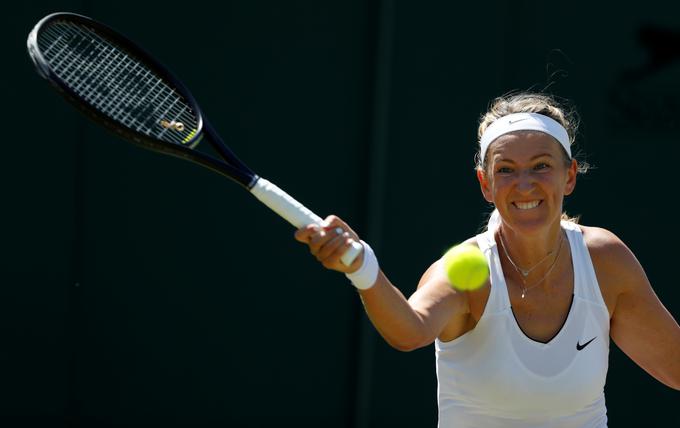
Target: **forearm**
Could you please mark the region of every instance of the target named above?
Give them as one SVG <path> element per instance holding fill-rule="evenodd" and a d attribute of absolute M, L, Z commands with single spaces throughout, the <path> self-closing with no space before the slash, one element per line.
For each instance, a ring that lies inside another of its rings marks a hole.
<path fill-rule="evenodd" d="M 432 273 L 440 271 L 431 267 L 425 274 L 418 289 L 410 301 L 395 287 L 389 281 L 379 268 L 375 254 L 365 242 L 363 257 L 356 259 L 350 267 L 341 263 L 341 257 L 348 249 L 352 241 L 360 241 L 355 233 L 343 222 L 335 216 L 329 216 L 325 221 L 325 227 L 311 225 L 298 230 L 295 236 L 298 241 L 309 245 L 311 252 L 324 267 L 345 273 L 352 283 L 358 289 L 367 314 L 376 329 L 389 344 L 399 350 L 412 350 L 430 344 L 443 328 L 447 321 L 456 311 L 461 302 L 460 296 L 456 296 L 443 278 L 439 278 Z"/>
<path fill-rule="evenodd" d="M 369 289 L 360 291 L 360 296 L 366 312 L 373 325 L 385 340 L 389 344 L 395 348 L 404 351 L 410 351 L 431 343 L 426 334 L 427 329 L 421 316 L 409 303 L 405 297 L 388 279 L 383 273 L 379 272 L 375 285 Z"/>

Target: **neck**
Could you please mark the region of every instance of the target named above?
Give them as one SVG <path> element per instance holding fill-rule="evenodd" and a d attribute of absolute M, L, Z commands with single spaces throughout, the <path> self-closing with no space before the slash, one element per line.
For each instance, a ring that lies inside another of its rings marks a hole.
<path fill-rule="evenodd" d="M 512 262 L 519 268 L 523 270 L 531 270 L 534 266 L 539 273 L 545 270 L 536 264 L 542 264 L 549 265 L 546 261 L 550 262 L 557 251 L 559 245 L 561 245 L 562 234 L 560 222 L 558 221 L 537 233 L 528 234 L 517 231 L 504 223 L 501 224 L 497 232 L 506 251 Z"/>

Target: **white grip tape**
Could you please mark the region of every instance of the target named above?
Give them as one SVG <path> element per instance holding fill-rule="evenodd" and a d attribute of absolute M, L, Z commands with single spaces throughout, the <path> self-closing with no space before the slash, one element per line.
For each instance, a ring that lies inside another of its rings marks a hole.
<path fill-rule="evenodd" d="M 352 240 L 351 247 L 341 256 L 341 260 L 345 266 L 350 266 L 355 259 L 361 252 L 365 248 L 358 242 Z"/>
<path fill-rule="evenodd" d="M 250 190 L 255 197 L 298 229 L 311 223 L 321 224 L 323 220 L 300 203 L 274 184 L 263 178 L 259 178 Z"/>
<path fill-rule="evenodd" d="M 374 286 L 379 272 L 379 265 L 374 252 L 368 244 L 362 240 L 361 244 L 364 250 L 362 265 L 355 273 L 347 273 L 346 276 L 357 289 L 364 290 L 368 289 Z"/>
<path fill-rule="evenodd" d="M 277 186 L 265 179 L 260 177 L 250 190 L 255 197 L 298 229 L 312 223 L 322 225 L 323 220 Z M 363 248 L 361 244 L 357 242 L 353 242 L 351 247 L 341 258 L 342 262 L 347 266 L 351 264 Z"/>

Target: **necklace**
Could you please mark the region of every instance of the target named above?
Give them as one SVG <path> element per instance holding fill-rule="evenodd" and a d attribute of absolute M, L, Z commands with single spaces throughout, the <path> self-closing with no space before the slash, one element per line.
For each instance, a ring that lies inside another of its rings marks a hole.
<path fill-rule="evenodd" d="M 548 252 L 544 258 L 543 258 L 535 264 L 531 268 L 527 269 L 523 269 L 518 266 L 512 259 L 507 252 L 506 245 L 504 241 L 502 233 L 499 232 L 500 237 L 503 250 L 506 256 L 514 268 L 519 273 L 525 278 L 535 269 L 551 256 L 554 252 L 554 249 Z M 559 245 L 561 246 L 562 242 L 562 234 L 560 234 L 560 241 Z"/>
<path fill-rule="evenodd" d="M 554 250 L 551 250 L 546 257 L 545 257 L 524 274 L 525 271 L 519 268 L 513 261 L 510 257 L 508 253 L 501 233 L 499 233 L 501 239 L 501 243 L 505 254 L 507 258 L 516 270 L 523 275 L 521 278 L 523 284 L 522 289 L 521 298 L 524 299 L 527 292 L 535 287 L 541 283 L 552 271 L 556 265 L 556 263 L 559 258 L 561 251 L 563 239 L 563 235 L 561 231 L 560 236 L 560 241 L 557 248 L 557 253 L 553 261 L 544 275 L 537 281 L 533 284 L 527 287 L 525 279 L 529 272 L 530 272 L 543 262 L 548 256 L 554 252 Z"/>

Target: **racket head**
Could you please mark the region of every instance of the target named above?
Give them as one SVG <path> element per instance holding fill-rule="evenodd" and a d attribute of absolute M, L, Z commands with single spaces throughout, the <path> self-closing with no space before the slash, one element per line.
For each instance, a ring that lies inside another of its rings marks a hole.
<path fill-rule="evenodd" d="M 49 14 L 38 22 L 28 36 L 27 49 L 39 75 L 48 80 L 56 90 L 88 117 L 131 142 L 148 149 L 193 161 L 222 174 L 249 188 L 257 177 L 224 144 L 204 119 L 203 113 L 189 90 L 164 66 L 140 46 L 110 27 L 83 15 L 65 12 Z M 205 135 L 220 154 L 222 160 L 194 149 Z"/>

